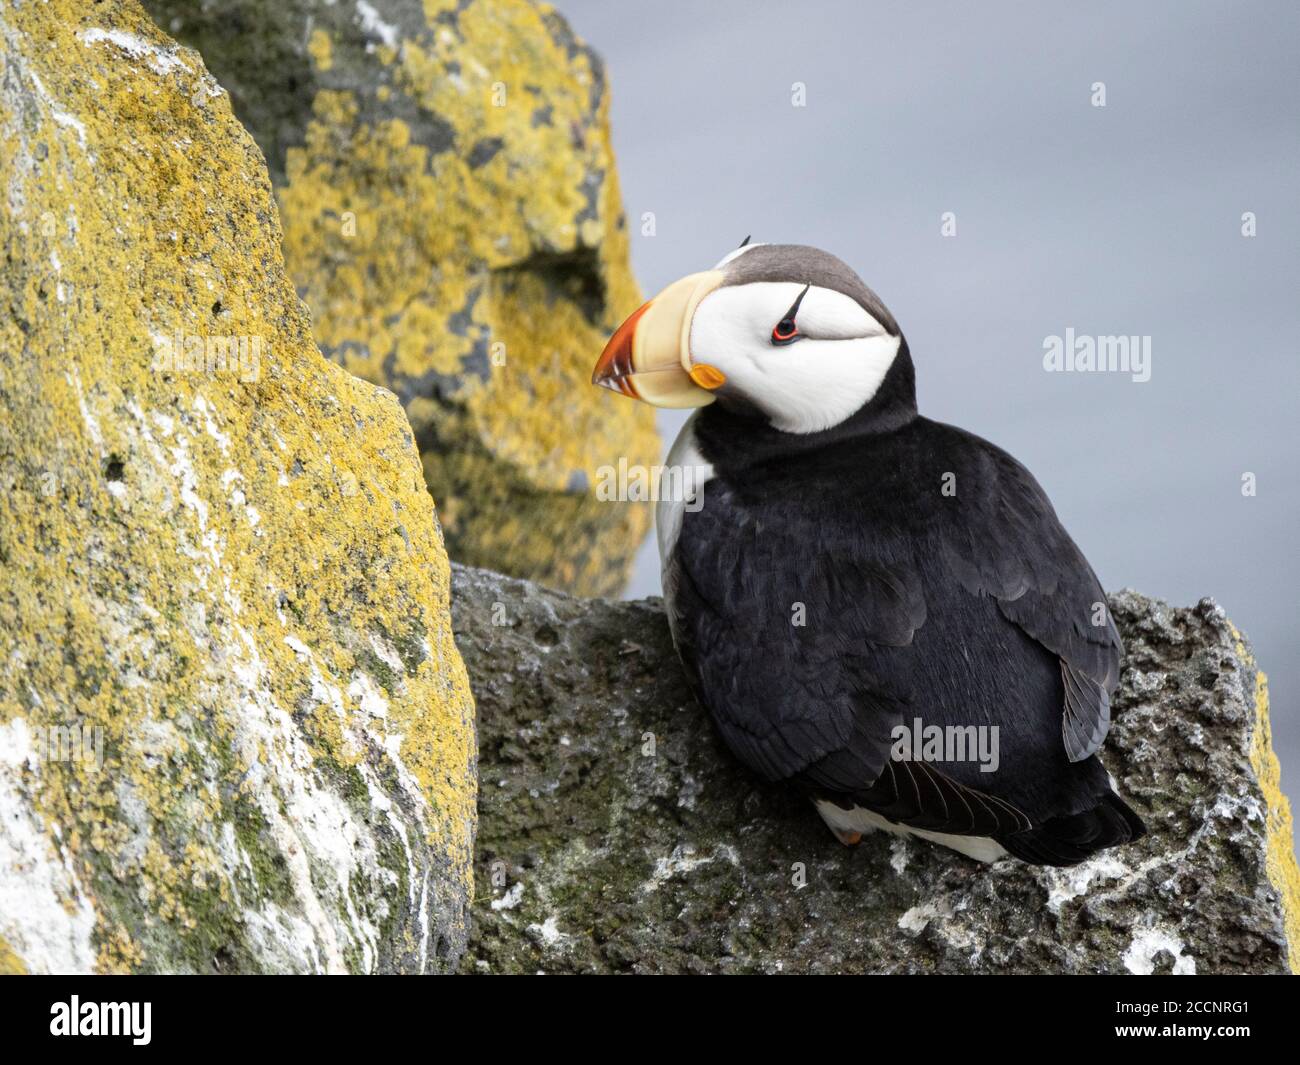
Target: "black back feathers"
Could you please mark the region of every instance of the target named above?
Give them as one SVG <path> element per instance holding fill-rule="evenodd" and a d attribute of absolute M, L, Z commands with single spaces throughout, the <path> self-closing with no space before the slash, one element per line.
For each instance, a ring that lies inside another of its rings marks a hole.
<path fill-rule="evenodd" d="M 1141 820 L 1113 793 L 1096 753 L 1105 738 L 1122 649 L 1095 576 L 1031 475 L 1007 454 L 969 433 L 912 415 L 899 425 L 855 431 L 851 425 L 776 442 L 715 406 L 697 416 L 696 439 L 715 471 L 702 510 L 686 513 L 666 571 L 678 648 L 695 689 L 733 752 L 767 779 L 786 779 L 842 807 L 860 806 L 901 824 L 930 831 L 993 838 L 1025 860 L 1064 865 L 1142 834 Z M 968 761 L 904 761 L 891 757 L 891 734 L 916 719 L 945 727 L 977 725 L 999 729 L 1001 762 L 992 772 Z M 939 493 L 946 473 L 955 475 L 956 496 Z M 804 623 L 791 622 L 796 603 Z"/>

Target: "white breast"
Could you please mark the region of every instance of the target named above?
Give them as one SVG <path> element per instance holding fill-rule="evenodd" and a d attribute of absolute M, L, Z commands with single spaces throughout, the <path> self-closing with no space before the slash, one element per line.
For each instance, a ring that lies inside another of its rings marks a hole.
<path fill-rule="evenodd" d="M 688 506 L 696 510 L 704 504 L 705 483 L 714 476 L 713 468 L 701 455 L 695 440 L 694 425 L 699 415 L 698 411 L 687 420 L 670 449 L 666 464 L 669 469 L 677 471 L 677 475 L 671 478 L 661 478 L 661 484 L 670 483 L 687 486 L 689 490 L 684 493 L 664 493 L 671 497 L 658 499 L 656 509 L 656 531 L 662 570 L 666 573 L 671 552 L 680 534 L 684 514 Z"/>
<path fill-rule="evenodd" d="M 688 507 L 694 510 L 705 505 L 706 482 L 714 475 L 713 466 L 705 461 L 698 449 L 694 433 L 694 424 L 699 415 L 698 411 L 687 420 L 670 449 L 667 461 L 668 469 L 677 471 L 673 478 L 661 478 L 661 482 L 690 486 L 690 492 L 661 494 L 656 506 L 656 532 L 661 562 L 661 587 L 671 634 L 676 645 L 677 639 L 675 599 L 677 566 L 672 557 Z"/>

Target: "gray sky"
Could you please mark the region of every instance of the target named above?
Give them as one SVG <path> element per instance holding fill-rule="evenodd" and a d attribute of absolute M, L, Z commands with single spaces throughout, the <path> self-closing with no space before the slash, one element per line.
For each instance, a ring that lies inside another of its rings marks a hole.
<path fill-rule="evenodd" d="M 1251 639 L 1271 682 L 1273 726 L 1289 795 L 1300 796 L 1300 657 L 1295 625 L 1300 488 L 1295 404 L 1300 394 L 1300 240 L 1299 5 L 1292 3 L 906 3 L 557 0 L 561 11 L 609 63 L 615 143 L 638 275 L 648 295 L 683 274 L 708 267 L 743 239 L 816 244 L 844 258 L 880 294 L 901 324 L 914 355 L 922 413 L 966 428 L 1001 444 L 1034 472 L 1108 589 L 1127 585 L 1182 605 L 1213 595 Z M 1121 374 L 1045 373 L 1044 338 L 1075 334 L 1151 336 L 1151 379 L 1140 384 Z M 658 594 L 658 559 L 648 544 L 628 594 Z M 940 236 L 942 213 L 956 213 L 957 236 Z M 669 442 L 682 418 L 665 412 L 660 425 Z M 1257 215 L 1257 236 L 1240 235 L 1245 211 Z M 638 236 L 646 211 L 655 213 L 656 236 Z M 794 82 L 806 84 L 806 107 L 790 104 Z M 1106 107 L 1090 105 L 1094 82 L 1105 83 Z M 1256 476 L 1257 496 L 1242 496 L 1245 472 Z"/>

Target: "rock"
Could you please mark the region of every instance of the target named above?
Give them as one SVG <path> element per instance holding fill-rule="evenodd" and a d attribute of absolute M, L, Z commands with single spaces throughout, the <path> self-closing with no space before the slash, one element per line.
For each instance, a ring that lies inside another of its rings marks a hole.
<path fill-rule="evenodd" d="M 0 7 L 0 246 L 0 813 L 0 970 L 39 972 L 421 971 L 454 968 L 465 943 L 475 799 L 473 707 L 448 620 L 449 568 L 409 427 L 395 398 L 321 358 L 282 262 L 280 231 L 264 160 L 198 56 L 161 34 L 133 0 L 51 0 Z"/>
<path fill-rule="evenodd" d="M 311 310 L 321 351 L 354 373 L 394 390 L 410 418 L 453 557 L 586 594 L 617 594 L 649 523 L 649 508 L 595 498 L 600 467 L 654 464 L 660 452 L 651 410 L 591 387 L 591 369 L 607 338 L 641 299 L 628 263 L 628 235 L 610 142 L 607 85 L 600 61 L 549 6 L 518 0 L 291 0 L 146 0 L 159 25 L 199 50 L 267 156 L 279 199 L 289 273 Z"/>
<path fill-rule="evenodd" d="M 481 780 L 478 885 L 466 972 L 846 972 L 901 973 L 1285 972 L 1300 960 L 1300 885 L 1291 843 L 1291 818 L 1269 737 L 1266 684 L 1241 636 L 1211 600 L 1181 610 L 1126 590 L 1110 600 L 1129 652 L 1104 761 L 1152 831 L 1145 840 L 1067 870 L 1036 869 L 1008 860 L 984 867 L 937 846 L 875 834 L 854 850 L 839 846 L 805 799 L 760 782 L 730 758 L 681 678 L 658 600 L 615 602 L 574 599 L 487 572 L 453 567 L 453 626 L 478 700 Z"/>

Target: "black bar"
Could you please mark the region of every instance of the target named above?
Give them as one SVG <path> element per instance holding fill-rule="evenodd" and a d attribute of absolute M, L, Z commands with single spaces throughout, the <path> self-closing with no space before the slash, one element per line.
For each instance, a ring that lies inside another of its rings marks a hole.
<path fill-rule="evenodd" d="M 782 980 L 750 981 L 744 987 L 683 995 L 682 988 L 642 978 L 634 989 L 607 981 L 576 992 L 555 979 L 523 983 L 466 979 L 250 977 L 137 977 L 19 977 L 0 983 L 0 1013 L 7 1061 L 21 1061 L 21 1051 L 92 1050 L 109 1044 L 126 1053 L 242 1051 L 340 1052 L 352 1048 L 383 1053 L 424 1041 L 430 1058 L 442 1056 L 452 1043 L 504 1050 L 519 1039 L 530 1054 L 588 1048 L 613 1025 L 671 1058 L 685 1052 L 679 1041 L 689 1030 L 727 1040 L 741 1027 L 751 1037 L 770 1026 L 771 1050 L 785 1038 L 811 1052 L 809 1020 L 833 1029 L 852 1026 L 860 1037 L 876 1026 L 892 1040 L 910 1035 L 928 1049 L 987 1050 L 990 1040 L 1043 1044 L 1045 1037 L 1072 1051 L 1114 1045 L 1241 1044 L 1263 1039 L 1279 1045 L 1293 1030 L 1292 984 L 1276 978 L 1207 976 L 1192 979 L 1103 977 L 867 977 L 835 983 Z M 50 1029 L 67 1019 L 74 995 L 83 1016 L 89 1003 L 94 1020 L 144 1020 L 143 1004 L 149 1003 L 147 1043 L 137 1043 L 138 1035 L 53 1035 Z M 137 1004 L 136 1012 L 99 1010 L 100 1003 Z"/>

